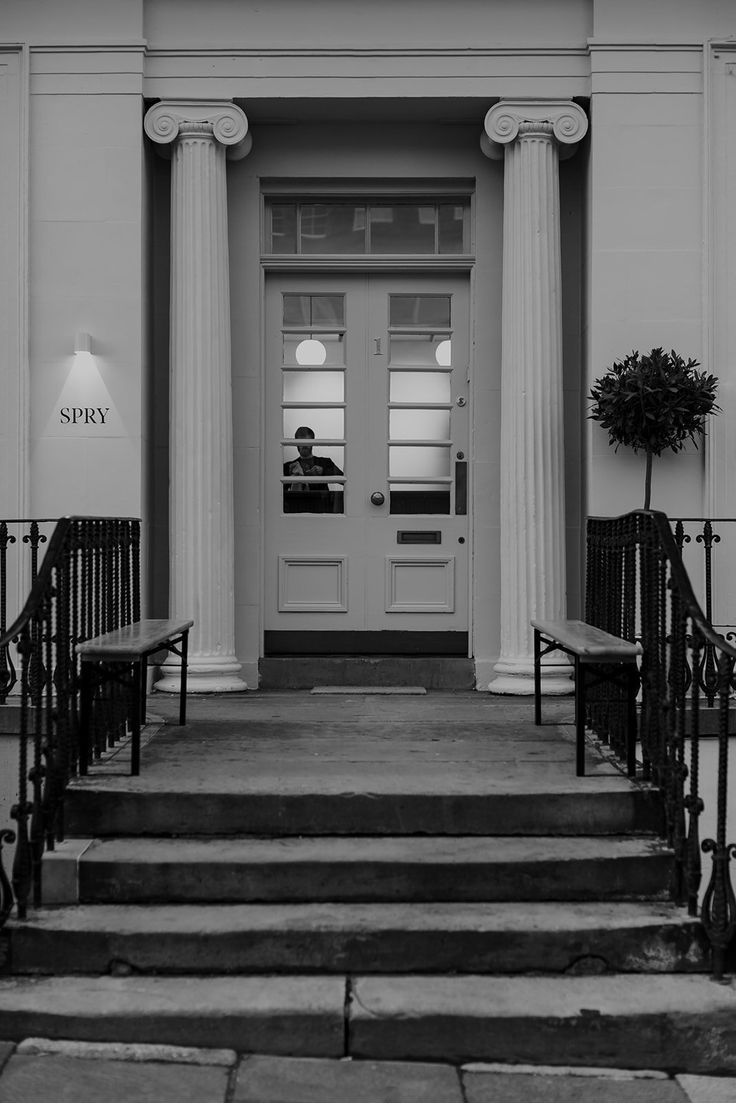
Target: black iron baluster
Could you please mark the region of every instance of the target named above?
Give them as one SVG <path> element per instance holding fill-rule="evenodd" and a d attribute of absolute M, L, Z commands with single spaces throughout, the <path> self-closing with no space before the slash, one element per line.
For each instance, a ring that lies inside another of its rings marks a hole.
<path fill-rule="evenodd" d="M 712 525 L 710 520 L 705 520 L 702 533 L 697 535 L 696 541 L 703 545 L 704 561 L 705 613 L 709 623 L 713 624 L 712 609 L 712 544 L 720 542 L 720 536 L 713 533 Z M 713 706 L 717 694 L 718 676 L 715 647 L 710 641 L 705 641 L 703 656 L 700 669 L 697 674 L 700 678 L 702 687 L 707 699 L 707 703 L 709 707 Z"/>
<path fill-rule="evenodd" d="M 11 883 L 5 870 L 2 849 L 4 843 L 13 844 L 16 840 L 16 833 L 10 829 L 4 829 L 0 831 L 0 927 L 5 923 L 14 905 L 14 896 Z"/>
<path fill-rule="evenodd" d="M 29 670 L 32 645 L 30 625 L 26 623 L 16 643 L 19 655 L 21 692 L 20 711 L 18 787 L 18 799 L 10 814 L 17 824 L 15 853 L 12 874 L 12 885 L 17 907 L 17 915 L 19 919 L 25 919 L 27 915 L 27 903 L 30 892 L 32 873 L 32 863 L 28 823 L 32 808 L 28 798 L 28 724 Z"/>
<path fill-rule="evenodd" d="M 712 867 L 710 880 L 704 895 L 701 911 L 702 921 L 712 947 L 713 957 L 712 967 L 714 979 L 721 980 L 725 972 L 726 954 L 736 930 L 736 900 L 731 882 L 729 865 L 731 857 L 736 853 L 736 844 L 726 844 L 727 801 L 729 736 L 728 731 L 729 696 L 734 667 L 734 658 L 722 651 L 718 663 L 719 683 L 718 775 L 716 837 L 703 840 L 702 851 L 712 854 Z"/>
<path fill-rule="evenodd" d="M 17 542 L 15 536 L 9 533 L 7 523 L 3 520 L 0 524 L 0 637 L 5 635 L 7 627 L 7 550 L 9 545 Z M 0 647 L 0 703 L 4 703 L 16 683 L 16 673 L 10 649 L 10 643 Z"/>
<path fill-rule="evenodd" d="M 688 817 L 686 872 L 686 889 L 688 912 L 690 916 L 698 916 L 698 896 L 702 876 L 701 855 L 699 840 L 699 820 L 704 808 L 704 803 L 699 794 L 700 753 L 700 723 L 699 700 L 700 688 L 699 681 L 696 677 L 690 684 L 690 708 L 689 712 L 690 724 L 690 759 L 689 774 L 690 788 L 684 802 Z M 691 669 L 698 669 L 702 647 L 702 637 L 697 627 L 693 626 L 689 638 L 692 649 Z"/>

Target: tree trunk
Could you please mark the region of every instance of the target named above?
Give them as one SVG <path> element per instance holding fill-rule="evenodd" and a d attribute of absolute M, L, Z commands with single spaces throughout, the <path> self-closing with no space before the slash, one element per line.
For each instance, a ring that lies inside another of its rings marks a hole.
<path fill-rule="evenodd" d="M 652 466 L 653 453 L 647 450 L 646 455 L 645 484 L 645 491 L 644 510 L 650 510 L 651 492 Z"/>

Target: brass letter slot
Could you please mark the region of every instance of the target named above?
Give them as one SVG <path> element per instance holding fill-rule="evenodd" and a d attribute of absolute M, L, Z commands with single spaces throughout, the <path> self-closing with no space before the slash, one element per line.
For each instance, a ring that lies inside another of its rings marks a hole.
<path fill-rule="evenodd" d="M 424 531 L 398 530 L 397 533 L 397 544 L 441 544 L 442 540 L 442 535 L 440 530 Z"/>

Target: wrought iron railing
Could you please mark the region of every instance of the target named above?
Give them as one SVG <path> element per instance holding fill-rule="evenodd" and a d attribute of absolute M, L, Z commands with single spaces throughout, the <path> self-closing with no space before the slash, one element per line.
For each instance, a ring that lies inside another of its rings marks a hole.
<path fill-rule="evenodd" d="M 12 519 L 0 520 L 0 638 L 5 635 L 9 621 L 13 621 L 38 574 L 39 554 L 47 543 L 49 535 L 56 523 L 55 519 Z M 17 684 L 17 653 L 12 642 L 0 647 L 0 704 L 4 703 Z"/>
<path fill-rule="evenodd" d="M 587 533 L 586 620 L 614 634 L 642 644 L 639 731 L 641 777 L 657 786 L 663 798 L 668 843 L 674 851 L 676 876 L 672 894 L 694 916 L 699 914 L 711 945 L 713 977 L 722 979 L 736 928 L 736 902 L 730 876 L 730 859 L 736 852 L 736 845 L 726 842 L 728 800 L 729 711 L 736 658 L 736 648 L 713 628 L 695 595 L 667 516 L 656 511 L 639 511 L 614 519 L 589 518 Z M 717 745 L 713 836 L 700 843 L 700 819 L 705 807 L 701 782 L 701 722 L 708 699 L 715 704 Z M 619 754 L 625 746 L 624 705 L 614 687 L 592 690 L 588 719 L 590 727 Z M 713 855 L 708 884 L 700 901 L 701 851 Z M 709 697 L 703 691 L 704 681 L 709 685 Z"/>
<path fill-rule="evenodd" d="M 72 517 L 58 520 L 26 604 L 14 623 L 0 637 L 0 649 L 14 644 L 18 658 L 19 764 L 17 800 L 11 811 L 17 830 L 0 832 L 0 842 L 16 842 L 11 885 L 0 860 L 0 925 L 16 903 L 18 918 L 25 918 L 29 896 L 38 907 L 42 897 L 42 854 L 64 838 L 63 801 L 66 785 L 80 770 L 79 723 L 79 666 L 76 644 L 140 619 L 140 520 Z M 90 750 L 90 761 L 124 735 L 128 710 L 119 687 L 112 683 L 95 701 L 94 725 L 95 745 Z"/>
<path fill-rule="evenodd" d="M 685 518 L 670 518 L 670 525 L 694 590 L 708 622 L 731 643 L 736 642 L 736 578 L 733 571 L 733 565 L 736 554 L 736 518 Z M 717 661 L 712 645 L 706 640 L 701 668 L 696 674 L 700 679 L 700 688 L 709 706 L 713 707 L 716 699 L 717 675 Z"/>

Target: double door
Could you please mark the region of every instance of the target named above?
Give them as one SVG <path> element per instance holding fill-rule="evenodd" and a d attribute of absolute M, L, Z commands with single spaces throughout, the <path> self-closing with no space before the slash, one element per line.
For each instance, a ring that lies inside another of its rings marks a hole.
<path fill-rule="evenodd" d="M 374 642 L 404 633 L 446 634 L 458 641 L 468 629 L 468 284 L 462 277 L 358 275 L 269 276 L 266 297 L 266 381 L 265 624 L 267 639 L 288 633 L 383 634 L 364 638 Z"/>

